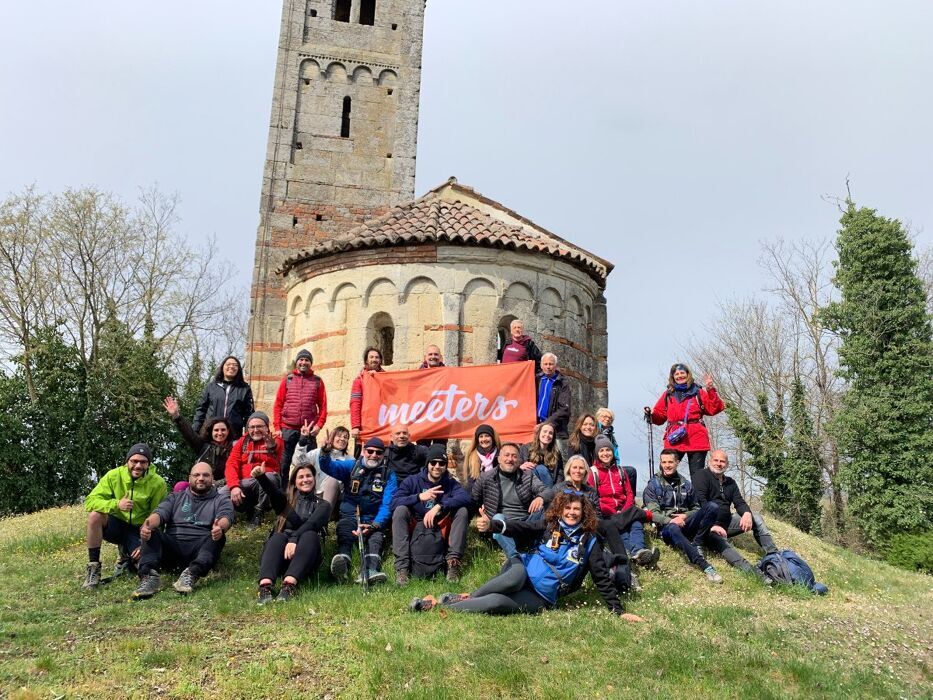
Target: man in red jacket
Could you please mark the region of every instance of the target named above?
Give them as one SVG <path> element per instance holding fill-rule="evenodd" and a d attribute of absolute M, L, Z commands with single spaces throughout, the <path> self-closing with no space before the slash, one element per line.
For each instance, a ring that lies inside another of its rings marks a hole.
<path fill-rule="evenodd" d="M 313 360 L 312 354 L 306 349 L 302 349 L 297 354 L 293 370 L 282 379 L 276 395 L 273 410 L 273 419 L 276 437 L 281 437 L 284 444 L 284 451 L 281 462 L 281 474 L 282 484 L 287 483 L 291 461 L 297 444 L 301 436 L 300 431 L 305 424 L 309 424 L 311 429 L 308 435 L 310 450 L 316 447 L 316 436 L 325 424 L 327 416 L 327 401 L 325 385 L 321 378 L 315 374 L 312 368 Z"/>
<path fill-rule="evenodd" d="M 252 477 L 251 472 L 254 467 L 261 465 L 269 478 L 276 486 L 280 486 L 280 468 L 284 447 L 282 439 L 270 433 L 268 415 L 256 410 L 247 421 L 247 434 L 235 442 L 231 449 L 225 469 L 226 488 L 236 510 L 246 514 L 249 526 L 252 530 L 260 524 L 264 512 L 269 509 L 268 497 L 256 479 Z"/>
<path fill-rule="evenodd" d="M 384 371 L 382 367 L 383 356 L 380 350 L 374 347 L 368 347 L 363 354 L 364 367 L 352 383 L 350 401 L 351 429 L 351 435 L 354 441 L 358 441 L 362 425 L 363 380 L 363 376 L 366 372 L 375 373 Z"/>

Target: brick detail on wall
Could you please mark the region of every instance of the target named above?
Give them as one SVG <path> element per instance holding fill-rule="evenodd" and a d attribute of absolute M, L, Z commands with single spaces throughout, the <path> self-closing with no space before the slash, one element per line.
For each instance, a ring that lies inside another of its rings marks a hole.
<path fill-rule="evenodd" d="M 588 355 L 592 355 L 592 352 L 583 346 L 564 337 L 544 334 L 541 337 L 545 340 L 574 348 L 579 351 Z"/>
<path fill-rule="evenodd" d="M 473 326 L 467 325 L 462 326 L 455 324 L 435 324 L 431 325 L 424 325 L 424 331 L 453 331 L 467 333 L 473 333 Z"/>
<path fill-rule="evenodd" d="M 389 265 L 419 263 L 432 263 L 437 262 L 437 246 L 432 243 L 422 245 L 400 246 L 350 251 L 336 254 L 300 263 L 291 271 L 303 280 L 322 274 L 348 268 L 376 265 Z"/>

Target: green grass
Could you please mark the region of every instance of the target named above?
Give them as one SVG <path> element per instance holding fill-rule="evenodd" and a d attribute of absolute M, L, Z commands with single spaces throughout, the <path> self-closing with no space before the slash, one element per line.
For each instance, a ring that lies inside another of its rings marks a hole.
<path fill-rule="evenodd" d="M 185 600 L 169 589 L 147 602 L 130 602 L 135 580 L 125 578 L 90 594 L 80 591 L 86 554 L 82 540 L 85 516 L 81 508 L 63 508 L 0 521 L 0 697 L 331 698 L 669 697 L 782 698 L 847 697 L 933 697 L 933 579 L 859 557 L 768 519 L 779 544 L 800 551 L 832 592 L 824 598 L 793 589 L 771 590 L 715 561 L 727 582 L 715 588 L 669 549 L 664 549 L 659 571 L 642 573 L 643 594 L 626 602 L 629 610 L 647 619 L 643 625 L 627 624 L 608 614 L 591 587 L 554 610 L 535 617 L 490 618 L 439 611 L 415 616 L 406 610 L 412 596 L 449 590 L 447 583 L 417 581 L 403 591 L 387 585 L 364 597 L 357 586 L 334 586 L 325 572 L 304 587 L 297 601 L 260 609 L 255 606 L 255 577 L 264 533 L 233 529 L 220 566 Z M 471 538 L 466 579 L 457 589 L 469 591 L 498 570 L 499 554 Z M 737 541 L 750 560 L 758 557 L 752 538 Z M 116 548 L 104 545 L 104 572 L 112 565 Z"/>

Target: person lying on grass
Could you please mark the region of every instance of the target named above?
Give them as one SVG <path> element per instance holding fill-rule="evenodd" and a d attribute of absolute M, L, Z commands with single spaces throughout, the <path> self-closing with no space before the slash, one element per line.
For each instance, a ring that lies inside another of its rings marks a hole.
<path fill-rule="evenodd" d="M 568 490 L 556 496 L 542 520 L 532 521 L 488 519 L 482 509 L 476 524 L 479 531 L 507 532 L 518 539 L 537 540 L 537 546 L 532 550 L 509 558 L 499 574 L 470 594 L 442 594 L 440 602 L 431 596 L 416 598 L 410 603 L 410 610 L 418 612 L 429 610 L 439 604 L 450 609 L 466 612 L 493 614 L 535 613 L 555 606 L 559 598 L 577 590 L 589 572 L 608 609 L 631 623 L 643 621 L 637 616 L 625 612 L 610 576 L 600 542 L 596 536 L 597 520 L 596 512 L 588 498 L 580 492 Z M 642 521 L 650 520 L 650 514 L 640 509 L 628 510 L 630 519 Z"/>
<path fill-rule="evenodd" d="M 273 529 L 265 543 L 261 554 L 258 590 L 258 605 L 265 605 L 273 600 L 273 586 L 277 578 L 284 572 L 281 588 L 275 602 L 286 602 L 294 596 L 298 584 L 319 569 L 323 555 L 323 540 L 331 510 L 330 503 L 316 496 L 316 471 L 310 464 L 291 469 L 286 494 L 282 492 L 274 482 L 267 477 L 263 466 L 257 465 L 251 473 L 268 496 L 273 509 L 277 515 Z"/>

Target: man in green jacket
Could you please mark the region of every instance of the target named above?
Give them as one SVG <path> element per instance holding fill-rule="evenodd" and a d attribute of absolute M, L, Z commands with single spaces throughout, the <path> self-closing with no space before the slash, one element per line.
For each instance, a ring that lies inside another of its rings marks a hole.
<path fill-rule="evenodd" d="M 140 555 L 140 526 L 167 494 L 167 487 L 163 478 L 150 468 L 151 451 L 148 445 L 140 443 L 129 449 L 126 464 L 108 471 L 101 479 L 85 500 L 85 506 L 88 516 L 87 532 L 88 564 L 82 589 L 94 589 L 101 583 L 100 551 L 103 539 L 118 546 L 120 554 L 114 574 L 120 576 L 133 561 L 137 561 Z"/>

